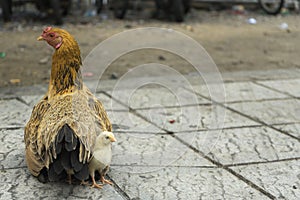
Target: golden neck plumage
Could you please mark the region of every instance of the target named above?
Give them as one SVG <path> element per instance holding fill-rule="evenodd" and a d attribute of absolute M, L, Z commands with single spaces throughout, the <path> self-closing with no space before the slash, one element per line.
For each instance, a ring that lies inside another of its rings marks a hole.
<path fill-rule="evenodd" d="M 82 64 L 81 60 L 80 51 L 78 46 L 76 42 L 68 43 L 68 41 L 64 41 L 64 44 L 60 48 L 55 50 L 52 59 L 52 65 L 51 74 L 48 92 L 48 96 L 54 96 L 57 94 L 62 94 L 72 92 L 77 89 L 82 89 L 82 78 L 80 68 Z"/>

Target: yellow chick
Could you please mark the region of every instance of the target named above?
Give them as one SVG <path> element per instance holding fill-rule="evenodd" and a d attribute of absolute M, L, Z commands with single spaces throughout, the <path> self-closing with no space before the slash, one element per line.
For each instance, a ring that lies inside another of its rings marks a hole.
<path fill-rule="evenodd" d="M 111 132 L 105 131 L 103 132 L 97 136 L 95 144 L 93 157 L 89 163 L 89 173 L 92 179 L 93 183 L 91 187 L 102 188 L 103 185 L 99 184 L 96 183 L 95 178 L 95 171 L 98 171 L 100 175 L 100 180 L 102 183 L 106 183 L 111 185 L 114 184 L 110 181 L 104 178 L 107 172 L 108 172 L 112 157 L 112 142 L 115 142 L 116 140 L 113 133 Z"/>

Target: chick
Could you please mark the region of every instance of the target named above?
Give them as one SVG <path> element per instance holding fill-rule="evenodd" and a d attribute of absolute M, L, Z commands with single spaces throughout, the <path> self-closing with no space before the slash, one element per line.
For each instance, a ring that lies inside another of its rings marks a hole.
<path fill-rule="evenodd" d="M 116 140 L 113 133 L 111 132 L 105 131 L 103 132 L 97 136 L 95 144 L 93 157 L 89 163 L 89 173 L 92 179 L 93 183 L 91 187 L 102 188 L 102 184 L 97 184 L 94 177 L 95 177 L 95 171 L 98 171 L 100 174 L 100 179 L 102 183 L 113 184 L 111 181 L 107 180 L 104 178 L 107 172 L 108 172 L 112 157 L 112 142 L 115 142 Z"/>

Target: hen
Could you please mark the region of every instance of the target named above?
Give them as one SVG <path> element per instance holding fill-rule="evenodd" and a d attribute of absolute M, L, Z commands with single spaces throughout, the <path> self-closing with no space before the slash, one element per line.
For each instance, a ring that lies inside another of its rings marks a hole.
<path fill-rule="evenodd" d="M 111 144 L 116 141 L 116 140 L 113 133 L 105 131 L 105 132 L 101 133 L 96 139 L 96 143 L 95 145 L 93 157 L 89 163 L 89 172 L 93 182 L 92 187 L 101 188 L 102 188 L 102 185 L 97 184 L 94 177 L 95 177 L 95 171 L 98 171 L 100 174 L 100 179 L 102 183 L 112 184 L 113 183 L 109 181 L 104 178 L 107 172 L 108 172 L 112 157 L 112 148 Z"/>
<path fill-rule="evenodd" d="M 42 99 L 33 109 L 30 119 L 25 128 L 24 136 L 27 166 L 32 175 L 37 177 L 40 182 L 55 181 L 65 178 L 71 183 L 72 175 L 77 179 L 83 181 L 89 177 L 88 163 L 92 156 L 97 135 L 104 131 L 112 131 L 112 126 L 105 110 L 101 103 L 87 88 L 83 83 L 80 68 L 82 64 L 79 47 L 76 41 L 67 31 L 56 28 L 48 27 L 43 30 L 42 35 L 37 39 L 45 41 L 55 49 L 52 59 L 52 67 L 48 91 Z"/>

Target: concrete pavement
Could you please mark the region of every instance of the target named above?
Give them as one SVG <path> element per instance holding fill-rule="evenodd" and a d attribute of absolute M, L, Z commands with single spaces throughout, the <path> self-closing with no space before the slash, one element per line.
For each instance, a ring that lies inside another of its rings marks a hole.
<path fill-rule="evenodd" d="M 277 71 L 233 73 L 224 75 L 226 96 L 226 102 L 220 102 L 215 99 L 211 99 L 207 87 L 203 84 L 197 84 L 197 76 L 186 77 L 191 81 L 193 90 L 183 87 L 178 88 L 185 100 L 181 102 L 176 101 L 177 93 L 160 86 L 129 88 L 125 85 L 122 90 L 112 91 L 111 83 L 103 83 L 102 88 L 98 89 L 96 95 L 104 104 L 113 123 L 117 141 L 113 146 L 113 162 L 108 176 L 115 184 L 114 186 L 106 185 L 100 190 L 78 185 L 69 185 L 63 182 L 43 184 L 29 174 L 24 159 L 24 145 L 23 136 L 24 126 L 29 118 L 33 106 L 42 96 L 47 86 L 37 86 L 20 90 L 2 89 L 0 104 L 1 115 L 0 120 L 0 199 L 144 199 L 290 199 L 300 199 L 300 77 L 299 69 L 283 70 L 281 75 Z M 226 113 L 221 118 L 222 126 L 215 125 L 220 113 Z M 190 95 L 194 96 L 198 103 L 190 102 Z M 96 86 L 96 82 L 90 82 L 90 87 Z M 123 97 L 130 94 L 129 100 Z"/>

